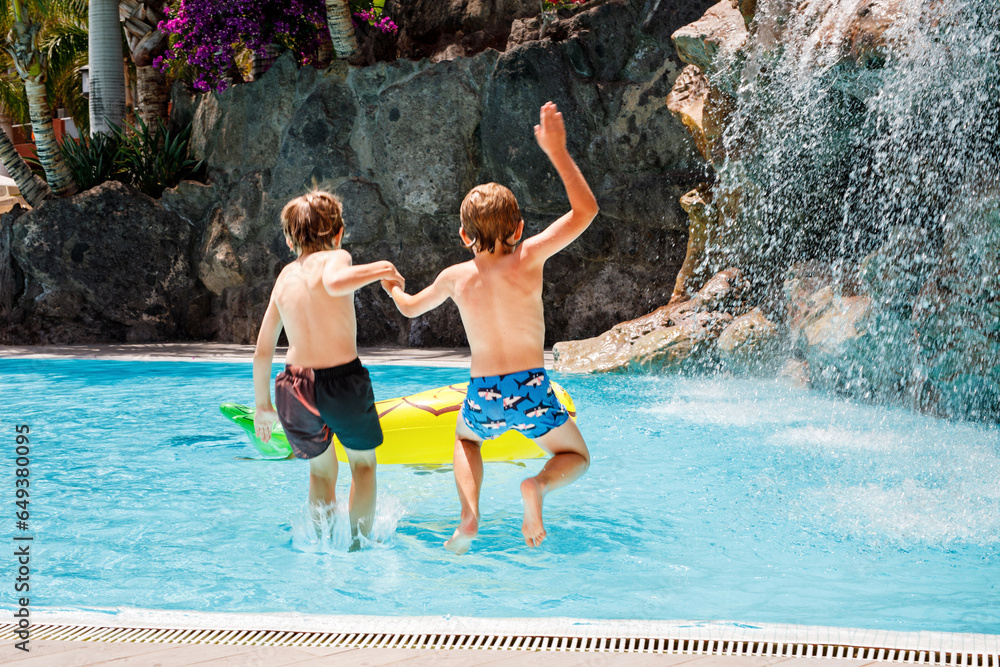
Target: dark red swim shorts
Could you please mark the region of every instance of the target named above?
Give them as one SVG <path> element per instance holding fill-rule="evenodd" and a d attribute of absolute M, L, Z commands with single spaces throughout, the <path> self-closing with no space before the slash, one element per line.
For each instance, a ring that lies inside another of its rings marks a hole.
<path fill-rule="evenodd" d="M 383 436 L 374 402 L 374 395 L 368 372 L 358 359 L 343 365 L 322 370 L 289 365 L 275 379 L 275 397 L 276 409 L 288 440 L 297 458 L 309 459 L 321 455 L 330 445 L 332 435 L 336 435 L 345 448 L 357 450 L 371 450 L 383 442 Z"/>

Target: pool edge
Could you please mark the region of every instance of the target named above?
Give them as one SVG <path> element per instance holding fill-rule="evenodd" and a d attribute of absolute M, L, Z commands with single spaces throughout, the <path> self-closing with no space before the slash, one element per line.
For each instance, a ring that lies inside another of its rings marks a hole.
<path fill-rule="evenodd" d="M 913 632 L 784 624 L 753 624 L 724 621 L 651 620 L 633 619 L 608 620 L 559 617 L 533 618 L 494 618 L 445 616 L 318 615 L 286 612 L 273 614 L 172 611 L 132 608 L 101 609 L 40 608 L 32 610 L 32 637 L 59 639 L 85 639 L 91 641 L 182 641 L 188 643 L 260 643 L 271 645 L 309 641 L 332 645 L 444 648 L 514 648 L 528 650 L 563 650 L 615 652 L 693 653 L 709 655 L 783 655 L 791 657 L 864 657 L 876 660 L 905 660 L 926 664 L 962 664 L 1000 667 L 1000 635 L 927 631 Z M 15 624 L 1 624 L 0 634 L 13 634 Z M 899 657 L 885 657 L 885 651 L 901 653 Z M 881 658 L 872 652 L 882 650 Z"/>
<path fill-rule="evenodd" d="M 186 361 L 228 363 L 252 363 L 254 345 L 200 342 L 195 343 L 69 345 L 28 346 L 24 345 L 0 345 L 0 358 L 45 360 L 50 359 L 77 359 L 131 361 Z M 358 349 L 359 356 L 366 365 L 408 365 L 454 367 L 468 367 L 471 359 L 469 348 L 410 348 L 368 347 Z M 553 361 L 551 350 L 545 350 L 545 366 L 551 368 Z M 275 362 L 284 362 L 285 347 L 276 351 Z"/>

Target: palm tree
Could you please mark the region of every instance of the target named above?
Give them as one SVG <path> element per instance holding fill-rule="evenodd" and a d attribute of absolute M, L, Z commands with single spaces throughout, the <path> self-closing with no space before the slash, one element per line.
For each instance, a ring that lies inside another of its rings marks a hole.
<path fill-rule="evenodd" d="M 0 129 L 0 159 L 10 175 L 17 185 L 21 195 L 30 206 L 37 207 L 45 200 L 52 197 L 53 193 L 47 184 L 31 171 L 24 159 L 17 152 L 8 134 Z"/>
<path fill-rule="evenodd" d="M 79 189 L 64 160 L 53 129 L 52 116 L 46 93 L 46 56 L 39 44 L 40 24 L 33 21 L 26 0 L 2 0 L 0 4 L 0 10 L 6 15 L 13 8 L 13 26 L 7 38 L 7 49 L 14 61 L 16 69 L 24 84 L 39 161 L 43 168 L 49 185 L 57 196 L 68 196 L 76 193 Z M 45 3 L 34 0 L 36 12 Z"/>
<path fill-rule="evenodd" d="M 350 60 L 359 55 L 360 51 L 354 31 L 351 12 L 348 0 L 325 0 L 328 27 L 337 58 L 346 60 Z"/>
<path fill-rule="evenodd" d="M 126 113 L 122 44 L 117 0 L 89 0 L 89 13 L 90 115 L 90 134 L 111 132 L 111 125 L 121 126 Z"/>
<path fill-rule="evenodd" d="M 163 10 L 166 0 L 121 0 L 118 4 L 120 17 L 126 33 L 130 53 L 136 68 L 138 114 L 147 126 L 154 130 L 159 127 L 158 119 L 166 122 L 168 116 L 169 90 L 165 75 L 152 66 L 154 59 L 166 50 L 168 39 L 166 35 L 158 30 L 157 26 L 165 17 Z"/>
<path fill-rule="evenodd" d="M 45 57 L 47 74 L 46 78 L 47 100 L 50 108 L 66 108 L 78 128 L 84 130 L 88 125 L 88 112 L 86 100 L 80 94 L 81 86 L 79 68 L 87 62 L 87 13 L 86 0 L 64 0 L 50 3 L 39 33 L 39 43 Z M 15 63 L 8 51 L 0 49 L 0 125 L 30 124 L 30 114 L 24 84 L 16 73 Z M 14 148 L 6 134 L 0 140 L 0 159 L 18 185 L 24 198 L 34 207 L 54 195 L 46 182 L 35 175 Z M 10 31 L 13 15 L 0 11 L 0 36 Z"/>
<path fill-rule="evenodd" d="M 9 135 L 4 130 L 0 130 L 0 160 L 17 185 L 23 198 L 33 207 L 40 205 L 44 200 L 53 196 L 51 190 L 45 182 L 32 172 L 29 166 L 17 151 Z M 0 74 L 0 125 L 7 126 L 26 122 L 29 117 L 24 88 L 18 76 L 8 74 Z M 0 71 L 7 72 L 13 71 L 13 64 L 6 52 L 0 52 Z"/>
<path fill-rule="evenodd" d="M 5 130 L 0 129 L 0 160 L 17 185 L 23 198 L 33 207 L 40 205 L 44 200 L 52 197 L 53 193 L 46 183 L 35 174 L 17 151 L 10 137 Z M 7 76 L 0 76 L 0 125 L 11 125 L 27 116 L 27 103 L 19 80 L 15 83 Z M 0 62 L 0 68 L 3 64 L 2 58 Z"/>

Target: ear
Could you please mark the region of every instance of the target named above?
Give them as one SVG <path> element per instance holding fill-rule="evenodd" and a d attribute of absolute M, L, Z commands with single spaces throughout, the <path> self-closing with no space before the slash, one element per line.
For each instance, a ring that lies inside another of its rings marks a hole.
<path fill-rule="evenodd" d="M 293 243 L 290 237 L 286 235 L 285 238 L 286 244 L 289 249 L 293 252 L 295 252 L 294 244 Z"/>
<path fill-rule="evenodd" d="M 335 236 L 333 240 L 333 246 L 335 250 L 341 248 L 344 235 L 346 231 L 346 227 L 342 227 L 340 231 Z"/>
<path fill-rule="evenodd" d="M 459 234 L 465 247 L 469 249 L 472 249 L 475 242 L 472 238 L 471 240 L 465 231 L 463 226 L 459 226 Z"/>
<path fill-rule="evenodd" d="M 522 219 L 514 233 L 507 239 L 508 244 L 515 245 L 520 242 L 524 229 L 524 223 L 523 219 Z"/>

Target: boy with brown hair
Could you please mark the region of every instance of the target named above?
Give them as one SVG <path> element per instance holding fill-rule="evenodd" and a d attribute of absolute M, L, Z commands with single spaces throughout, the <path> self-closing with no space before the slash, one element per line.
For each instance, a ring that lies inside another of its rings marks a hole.
<path fill-rule="evenodd" d="M 383 440 L 369 375 L 358 358 L 356 343 L 357 329 L 352 293 L 369 283 L 384 280 L 402 287 L 404 280 L 388 260 L 354 267 L 350 254 L 341 248 L 344 232 L 341 202 L 334 196 L 318 189 L 290 201 L 282 210 L 281 222 L 287 245 L 298 255 L 278 276 L 260 328 L 254 357 L 253 376 L 256 408 L 255 432 L 265 442 L 269 441 L 275 423 L 280 420 L 296 457 L 310 460 L 309 501 L 314 508 L 323 509 L 334 504 L 338 462 L 331 441 L 335 434 L 345 448 L 351 469 L 350 516 L 352 531 L 367 535 L 373 524 L 376 494 L 376 448 Z M 285 370 L 274 380 L 277 411 L 272 407 L 269 383 L 274 352 L 282 327 L 288 339 Z"/>
<path fill-rule="evenodd" d="M 462 203 L 460 236 L 475 258 L 444 269 L 430 286 L 415 295 L 407 295 L 398 282 L 382 281 L 403 315 L 413 318 L 434 308 L 450 297 L 458 306 L 471 348 L 470 385 L 456 425 L 454 472 L 461 504 L 460 524 L 444 547 L 456 553 L 465 553 L 478 533 L 479 498 L 483 472 L 480 444 L 512 428 L 517 429 L 553 455 L 538 474 L 520 483 L 525 512 L 521 531 L 528 547 L 540 546 L 546 535 L 542 517 L 542 502 L 546 493 L 574 481 L 589 468 L 589 453 L 581 433 L 552 393 L 544 366 L 544 324 L 541 280 L 545 261 L 579 236 L 598 213 L 598 205 L 585 179 L 567 151 L 564 124 L 555 104 L 549 102 L 540 109 L 540 124 L 535 126 L 535 138 L 561 177 L 572 209 L 542 232 L 522 242 L 524 224 L 513 192 L 493 182 L 473 188 Z"/>

